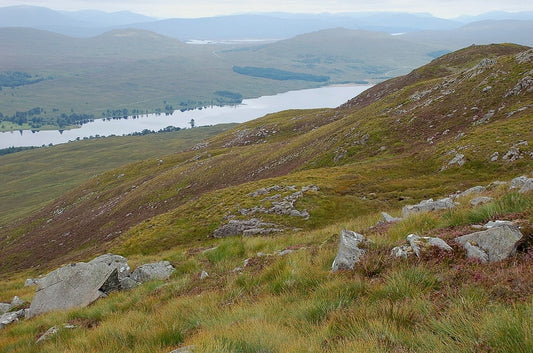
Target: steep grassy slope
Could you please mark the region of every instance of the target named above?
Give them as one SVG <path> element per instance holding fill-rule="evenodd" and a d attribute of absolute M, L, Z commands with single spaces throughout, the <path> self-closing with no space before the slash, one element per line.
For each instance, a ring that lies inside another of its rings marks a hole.
<path fill-rule="evenodd" d="M 476 183 L 508 178 L 531 170 L 531 94 L 526 78 L 531 69 L 531 53 L 527 48 L 514 45 L 472 47 L 450 54 L 404 76 L 378 85 L 337 109 L 281 112 L 242 125 L 184 153 L 148 160 L 103 174 L 69 193 L 22 222 L 10 225 L 0 231 L 3 252 L 0 267 L 4 270 L 30 267 L 38 263 L 43 268 L 113 249 L 121 254 L 153 253 L 195 240 L 203 240 L 230 217 L 245 218 L 238 209 L 271 205 L 246 195 L 262 187 L 317 184 L 321 191 L 308 193 L 296 203 L 298 209 L 308 208 L 310 219 L 266 214 L 260 217 L 285 229 L 300 228 L 309 230 L 371 212 L 379 208 L 386 209 L 424 198 L 443 195 Z M 462 167 L 448 163 L 461 154 L 465 163 Z M 503 157 L 516 149 L 517 158 Z M 500 157 L 490 163 L 496 151 Z"/>

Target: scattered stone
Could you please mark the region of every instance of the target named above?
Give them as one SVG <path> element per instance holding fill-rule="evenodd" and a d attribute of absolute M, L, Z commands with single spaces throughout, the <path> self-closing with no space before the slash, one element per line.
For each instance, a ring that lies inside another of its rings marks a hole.
<path fill-rule="evenodd" d="M 0 329 L 1 329 L 5 326 L 17 321 L 21 318 L 25 317 L 26 315 L 26 309 L 22 309 L 14 312 L 8 312 L 0 316 Z"/>
<path fill-rule="evenodd" d="M 332 271 L 336 271 L 342 269 L 353 269 L 355 264 L 359 261 L 361 257 L 366 251 L 358 246 L 366 243 L 369 241 L 362 235 L 348 230 L 342 230 L 337 255 L 332 265 Z"/>
<path fill-rule="evenodd" d="M 204 280 L 205 278 L 209 277 L 209 275 L 206 271 L 202 271 L 200 275 L 200 280 Z"/>
<path fill-rule="evenodd" d="M 518 95 L 522 93 L 522 92 L 529 93 L 533 92 L 533 77 L 528 75 L 528 76 L 523 77 L 521 80 L 517 82 L 517 84 L 504 95 L 504 98 L 515 95 Z"/>
<path fill-rule="evenodd" d="M 386 223 L 390 223 L 397 222 L 402 220 L 402 218 L 394 217 L 385 212 L 381 212 L 381 216 L 382 216 L 384 222 Z"/>
<path fill-rule="evenodd" d="M 407 259 L 409 255 L 413 253 L 413 248 L 407 245 L 402 245 L 404 246 L 398 246 L 391 249 L 391 254 L 390 252 L 391 257 L 400 258 L 400 257 L 403 258 Z"/>
<path fill-rule="evenodd" d="M 458 166 L 462 166 L 465 164 L 466 160 L 464 154 L 458 153 L 448 162 L 447 166 L 452 166 L 456 165 Z"/>
<path fill-rule="evenodd" d="M 160 261 L 162 262 L 152 263 L 142 265 L 135 269 L 131 275 L 131 278 L 137 282 L 143 283 L 149 281 L 157 279 L 162 280 L 168 279 L 175 270 L 175 268 L 171 265 L 169 261 Z"/>
<path fill-rule="evenodd" d="M 408 205 L 403 207 L 402 212 L 402 217 L 406 217 L 411 214 L 421 212 L 427 212 L 436 210 L 449 209 L 454 207 L 454 204 L 452 198 L 445 198 L 435 201 L 433 199 L 425 200 L 416 205 Z"/>
<path fill-rule="evenodd" d="M 53 326 L 44 333 L 36 342 L 37 343 L 41 343 L 47 340 L 56 335 L 59 331 L 59 327 L 55 326 Z"/>
<path fill-rule="evenodd" d="M 516 226 L 504 224 L 487 230 L 469 234 L 456 238 L 455 241 L 463 246 L 467 251 L 467 256 L 484 261 L 494 262 L 506 259 L 515 253 L 519 242 L 523 236 Z M 486 258 L 482 252 L 484 252 L 487 256 Z M 468 242 L 471 245 L 465 246 Z M 470 248 L 470 254 L 468 254 Z"/>
<path fill-rule="evenodd" d="M 499 152 L 494 152 L 490 157 L 490 161 L 493 162 L 497 161 L 499 158 Z"/>
<path fill-rule="evenodd" d="M 483 204 L 491 202 L 494 199 L 491 197 L 487 197 L 482 196 L 474 198 L 470 201 L 470 203 L 471 205 L 475 207 Z"/>
<path fill-rule="evenodd" d="M 437 247 L 443 250 L 450 251 L 454 250 L 443 240 L 439 238 L 433 237 L 421 237 L 414 234 L 409 234 L 406 239 L 416 256 L 419 257 L 424 250 L 433 247 Z"/>

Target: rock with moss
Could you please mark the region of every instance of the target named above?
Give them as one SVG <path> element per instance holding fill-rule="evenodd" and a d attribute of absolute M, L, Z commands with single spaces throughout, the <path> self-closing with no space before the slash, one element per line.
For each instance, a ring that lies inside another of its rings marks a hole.
<path fill-rule="evenodd" d="M 361 256 L 365 254 L 366 250 L 363 248 L 369 241 L 362 235 L 349 230 L 342 230 L 340 237 L 340 240 L 337 255 L 332 265 L 332 271 L 335 271 L 343 269 L 353 269 L 355 264 L 360 261 Z"/>
<path fill-rule="evenodd" d="M 515 225 L 503 224 L 489 229 L 469 234 L 456 238 L 455 241 L 464 247 L 467 252 L 467 257 L 477 259 L 483 262 L 494 262 L 506 259 L 515 254 L 518 245 L 523 236 L 519 229 Z"/>

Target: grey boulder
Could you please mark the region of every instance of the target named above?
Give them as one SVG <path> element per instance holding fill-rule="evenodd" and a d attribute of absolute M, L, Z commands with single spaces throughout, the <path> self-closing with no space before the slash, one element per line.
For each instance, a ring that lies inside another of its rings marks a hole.
<path fill-rule="evenodd" d="M 130 277 L 135 281 L 141 283 L 157 279 L 163 280 L 169 278 L 171 274 L 175 271 L 175 268 L 171 265 L 169 261 L 161 261 L 161 262 L 145 264 L 140 266 L 134 270 Z"/>
<path fill-rule="evenodd" d="M 110 282 L 118 282 L 118 272 L 116 268 L 109 266 L 102 262 L 90 263 L 84 263 L 82 262 L 65 266 L 51 272 L 46 276 L 39 279 L 37 290 L 26 317 L 32 317 L 36 315 L 54 310 L 65 310 L 77 307 L 83 307 L 88 305 L 106 294 L 101 288 L 108 286 Z"/>
<path fill-rule="evenodd" d="M 332 271 L 336 271 L 342 269 L 353 269 L 355 264 L 360 261 L 361 256 L 365 254 L 365 250 L 359 247 L 360 245 L 369 242 L 363 235 L 347 230 L 342 230 L 337 254 L 332 265 Z"/>
<path fill-rule="evenodd" d="M 486 230 L 469 234 L 456 238 L 455 241 L 463 246 L 467 252 L 467 257 L 477 259 L 483 262 L 494 262 L 506 259 L 515 253 L 519 242 L 523 236 L 517 227 L 512 225 L 504 224 Z"/>

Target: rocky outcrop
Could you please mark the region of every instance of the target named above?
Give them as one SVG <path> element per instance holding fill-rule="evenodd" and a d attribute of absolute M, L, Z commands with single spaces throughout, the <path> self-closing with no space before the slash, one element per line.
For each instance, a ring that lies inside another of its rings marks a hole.
<path fill-rule="evenodd" d="M 154 279 L 167 279 L 174 269 L 169 262 L 164 262 L 143 265 L 138 268 L 130 275 L 130 269 L 125 258 L 119 255 L 105 254 L 94 259 L 87 263 L 83 262 L 67 265 L 49 273 L 44 277 L 33 280 L 37 285 L 37 290 L 26 316 L 31 317 L 54 310 L 66 310 L 71 308 L 87 306 L 99 298 L 104 297 L 114 291 L 133 288 L 141 283 Z"/>
<path fill-rule="evenodd" d="M 337 255 L 332 265 L 332 271 L 336 271 L 342 269 L 353 269 L 355 264 L 360 261 L 361 256 L 365 254 L 366 251 L 359 246 L 368 243 L 368 241 L 363 235 L 347 230 L 342 230 L 340 237 L 340 240 Z"/>
<path fill-rule="evenodd" d="M 421 237 L 415 234 L 411 234 L 406 237 L 407 244 L 402 246 L 396 247 L 391 250 L 391 256 L 397 258 L 399 257 L 406 258 L 412 254 L 414 254 L 419 257 L 427 250 L 434 247 L 447 251 L 454 251 L 444 240 L 434 237 Z"/>
<path fill-rule="evenodd" d="M 494 262 L 506 259 L 515 253 L 519 242 L 523 236 L 517 227 L 508 224 L 498 225 L 487 230 L 469 234 L 456 238 L 455 241 L 464 247 L 467 252 L 467 257 L 477 259 L 483 262 Z"/>
<path fill-rule="evenodd" d="M 279 228 L 276 224 L 263 222 L 260 219 L 253 218 L 249 220 L 230 220 L 227 224 L 223 225 L 219 228 L 214 231 L 213 236 L 217 238 L 221 238 L 231 236 L 235 236 L 239 235 L 244 236 L 249 236 L 262 235 L 280 232 L 284 230 Z"/>
<path fill-rule="evenodd" d="M 402 212 L 402 217 L 406 217 L 411 214 L 419 212 L 427 212 L 437 210 L 449 209 L 454 207 L 454 204 L 452 198 L 445 198 L 435 201 L 433 199 L 425 200 L 416 205 L 408 205 L 403 207 Z"/>

